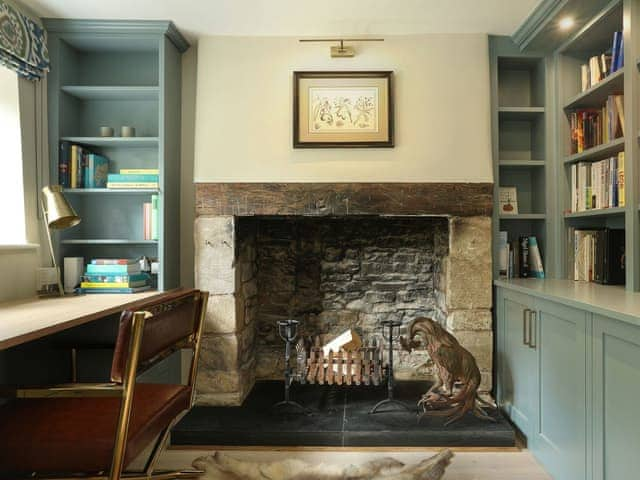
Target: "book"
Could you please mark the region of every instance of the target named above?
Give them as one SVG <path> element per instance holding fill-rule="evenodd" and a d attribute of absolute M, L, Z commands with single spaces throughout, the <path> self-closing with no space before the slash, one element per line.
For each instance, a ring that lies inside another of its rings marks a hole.
<path fill-rule="evenodd" d="M 136 288 L 145 286 L 149 283 L 145 280 L 139 281 L 115 282 L 88 282 L 84 281 L 80 283 L 80 288 L 101 288 L 99 289 L 108 288 L 112 289 L 117 288 Z"/>
<path fill-rule="evenodd" d="M 120 169 L 119 172 L 122 175 L 159 175 L 159 169 L 145 169 L 141 168 L 139 169 Z"/>
<path fill-rule="evenodd" d="M 530 261 L 529 240 L 527 236 L 520 236 L 519 241 L 519 274 L 520 278 L 526 278 L 530 276 Z"/>
<path fill-rule="evenodd" d="M 580 212 L 595 209 L 613 208 L 621 206 L 621 196 L 620 167 L 625 168 L 618 155 L 594 162 L 581 162 L 571 165 L 570 174 L 571 212 Z"/>
<path fill-rule="evenodd" d="M 66 141 L 61 141 L 60 143 L 58 165 L 58 182 L 62 187 L 66 188 L 70 188 L 70 176 L 71 146 L 70 142 Z"/>
<path fill-rule="evenodd" d="M 152 233 L 151 235 L 152 228 L 151 224 L 152 220 L 152 216 L 151 209 L 152 211 L 152 206 L 151 202 L 143 202 L 143 240 L 152 240 Z"/>
<path fill-rule="evenodd" d="M 151 196 L 151 240 L 159 240 L 159 197 L 156 193 Z"/>
<path fill-rule="evenodd" d="M 622 31 L 616 31 L 613 35 L 612 55 L 611 66 L 611 72 L 618 71 L 620 62 L 619 61 L 622 45 Z"/>
<path fill-rule="evenodd" d="M 574 252 L 573 261 L 573 278 L 577 281 L 589 281 L 604 284 L 616 284 L 621 285 L 625 283 L 625 231 L 621 229 L 611 229 L 605 228 L 595 230 L 577 229 L 573 232 L 574 238 L 573 248 Z"/>
<path fill-rule="evenodd" d="M 71 146 L 70 175 L 70 188 L 79 188 L 78 183 L 78 178 L 79 160 L 79 148 L 76 144 Z"/>
<path fill-rule="evenodd" d="M 88 153 L 86 156 L 86 162 L 84 178 L 84 188 L 106 188 L 109 164 L 109 160 L 105 157 L 94 153 Z"/>
<path fill-rule="evenodd" d="M 499 265 L 499 274 L 501 277 L 505 277 L 509 278 L 508 274 L 509 266 L 509 254 L 508 231 L 500 231 L 498 239 Z"/>
<path fill-rule="evenodd" d="M 116 182 L 118 183 L 107 182 L 107 188 L 114 189 L 158 189 L 159 185 L 157 182 Z"/>
<path fill-rule="evenodd" d="M 138 293 L 152 289 L 150 285 L 145 286 L 132 288 L 80 288 L 79 293 L 91 294 L 95 294 L 97 293 L 101 294 L 122 293 Z"/>
<path fill-rule="evenodd" d="M 518 214 L 517 189 L 516 187 L 499 187 L 499 213 L 503 215 L 514 214 Z"/>
<path fill-rule="evenodd" d="M 90 263 L 94 265 L 134 265 L 140 262 L 136 259 L 92 259 Z"/>
<path fill-rule="evenodd" d="M 82 281 L 87 282 L 95 283 L 116 282 L 138 282 L 143 281 L 150 282 L 151 278 L 147 273 L 140 273 L 136 274 L 86 274 L 82 276 Z"/>
<path fill-rule="evenodd" d="M 625 207 L 625 157 L 624 152 L 618 152 L 617 163 L 617 188 L 618 192 L 617 196 L 618 200 L 618 207 Z"/>
<path fill-rule="evenodd" d="M 119 265 L 100 265 L 88 264 L 86 270 L 85 274 L 136 274 L 141 272 L 140 266 L 139 264 Z"/>
<path fill-rule="evenodd" d="M 530 260 L 530 272 L 532 277 L 543 279 L 545 278 L 544 270 L 541 253 L 538 244 L 536 236 L 528 236 L 528 244 Z"/>
<path fill-rule="evenodd" d="M 158 183 L 160 177 L 156 174 L 108 174 L 107 182 L 112 183 Z"/>

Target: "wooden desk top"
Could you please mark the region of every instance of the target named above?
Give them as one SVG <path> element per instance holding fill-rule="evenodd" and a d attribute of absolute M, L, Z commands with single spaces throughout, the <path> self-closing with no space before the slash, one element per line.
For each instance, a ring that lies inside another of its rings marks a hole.
<path fill-rule="evenodd" d="M 44 299 L 36 298 L 30 298 L 0 303 L 0 350 L 15 346 L 33 340 L 113 314 L 134 306 L 153 297 L 165 295 L 166 292 L 149 291 L 132 294 L 108 294 L 74 295 Z"/>

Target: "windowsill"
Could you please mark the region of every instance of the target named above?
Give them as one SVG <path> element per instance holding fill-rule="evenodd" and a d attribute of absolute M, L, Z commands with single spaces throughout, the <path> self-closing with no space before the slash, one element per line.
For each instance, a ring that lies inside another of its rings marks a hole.
<path fill-rule="evenodd" d="M 0 244 L 0 254 L 7 253 L 27 251 L 36 250 L 41 246 L 39 244 L 29 243 L 25 243 L 23 244 Z"/>

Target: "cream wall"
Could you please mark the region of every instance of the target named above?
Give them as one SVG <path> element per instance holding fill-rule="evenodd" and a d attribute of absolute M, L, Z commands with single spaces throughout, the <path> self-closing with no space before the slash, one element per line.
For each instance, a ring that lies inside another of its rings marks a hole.
<path fill-rule="evenodd" d="M 490 134 L 490 97 L 488 40 L 485 34 L 388 36 L 383 43 L 356 43 L 357 55 L 351 59 L 330 59 L 328 44 L 301 44 L 296 37 L 204 37 L 199 40 L 198 51 L 194 178 L 196 182 L 338 182 L 359 181 L 394 182 L 481 182 L 492 181 Z M 396 148 L 390 149 L 292 149 L 292 74 L 293 70 L 393 70 L 395 74 L 395 94 Z"/>

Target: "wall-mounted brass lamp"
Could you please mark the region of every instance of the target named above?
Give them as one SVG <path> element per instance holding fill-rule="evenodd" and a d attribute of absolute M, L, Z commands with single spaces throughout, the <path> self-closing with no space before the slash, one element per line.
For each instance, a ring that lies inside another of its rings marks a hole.
<path fill-rule="evenodd" d="M 330 51 L 331 57 L 338 58 L 346 58 L 355 56 L 355 51 L 354 47 L 344 45 L 345 42 L 372 42 L 370 41 L 380 42 L 385 40 L 382 38 L 330 38 L 324 39 L 300 39 L 299 42 L 339 42 L 339 45 L 335 46 L 331 46 Z"/>

